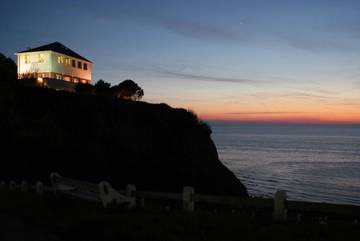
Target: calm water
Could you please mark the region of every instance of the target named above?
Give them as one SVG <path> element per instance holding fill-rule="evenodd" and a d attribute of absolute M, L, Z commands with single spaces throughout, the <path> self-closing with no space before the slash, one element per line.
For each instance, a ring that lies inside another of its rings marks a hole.
<path fill-rule="evenodd" d="M 210 122 L 213 132 L 212 137 L 217 147 L 221 161 L 246 185 L 251 196 L 259 196 L 272 197 L 277 189 L 282 189 L 288 191 L 289 199 L 322 202 L 352 204 L 360 205 L 360 126 L 330 125 L 291 125 L 269 124 L 249 124 Z"/>

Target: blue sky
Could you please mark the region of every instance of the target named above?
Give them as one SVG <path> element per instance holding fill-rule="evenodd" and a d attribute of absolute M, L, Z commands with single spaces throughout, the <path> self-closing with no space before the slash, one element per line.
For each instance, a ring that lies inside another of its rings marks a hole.
<path fill-rule="evenodd" d="M 128 78 L 135 80 L 145 91 L 145 100 L 151 102 L 166 102 L 173 106 L 190 108 L 205 118 L 242 119 L 252 117 L 261 118 L 281 116 L 285 118 L 302 118 L 315 119 L 335 113 L 339 116 L 360 118 L 360 2 L 347 0 L 299 1 L 229 1 L 172 1 L 71 1 L 60 1 L 3 1 L 0 28 L 0 52 L 13 57 L 15 52 L 31 47 L 35 47 L 55 41 L 59 41 L 94 62 L 93 71 L 93 80 L 103 79 L 114 84 Z"/>

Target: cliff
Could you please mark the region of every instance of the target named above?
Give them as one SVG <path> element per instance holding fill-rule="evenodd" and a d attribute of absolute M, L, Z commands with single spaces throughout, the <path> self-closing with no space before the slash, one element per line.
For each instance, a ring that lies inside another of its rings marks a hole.
<path fill-rule="evenodd" d="M 6 179 L 48 180 L 49 173 L 55 171 L 65 176 L 96 182 L 106 179 L 114 186 L 122 188 L 129 183 L 136 184 L 139 190 L 180 192 L 185 185 L 194 186 L 197 193 L 247 196 L 247 190 L 233 174 L 219 161 L 216 148 L 211 138 L 211 132 L 208 126 L 197 119 L 195 115 L 183 109 L 174 109 L 165 104 L 151 104 L 143 102 L 130 102 L 102 96 L 74 94 L 39 88 L 19 87 L 7 91 L 0 99 L 0 124 L 2 152 L 0 175 Z"/>

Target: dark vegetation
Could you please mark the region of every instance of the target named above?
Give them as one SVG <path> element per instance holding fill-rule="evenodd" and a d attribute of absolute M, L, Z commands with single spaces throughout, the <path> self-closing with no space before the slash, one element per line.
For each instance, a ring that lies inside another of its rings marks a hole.
<path fill-rule="evenodd" d="M 76 93 L 87 94 L 95 94 L 105 96 L 115 97 L 126 100 L 130 100 L 135 101 L 139 100 L 143 97 L 144 93 L 143 89 L 139 86 L 131 79 L 125 80 L 117 85 L 111 87 L 111 84 L 101 79 L 93 85 L 89 84 L 78 84 L 75 89 Z"/>
<path fill-rule="evenodd" d="M 26 179 L 31 181 L 48 180 L 49 173 L 55 171 L 65 176 L 96 182 L 106 179 L 115 187 L 123 188 L 125 184 L 131 183 L 136 184 L 139 190 L 143 190 L 181 192 L 183 186 L 190 185 L 195 187 L 196 192 L 200 193 L 247 196 L 247 190 L 234 175 L 219 161 L 216 148 L 210 137 L 211 131 L 207 124 L 199 120 L 195 114 L 184 109 L 175 109 L 165 104 L 151 104 L 138 101 L 143 95 L 143 90 L 132 81 L 125 81 L 114 87 L 110 87 L 106 82 L 100 81 L 94 85 L 79 85 L 76 93 L 72 93 L 41 88 L 21 86 L 16 79 L 16 66 L 6 58 L 1 59 L 0 119 L 1 163 L 0 176 L 8 180 L 12 179 L 19 180 Z"/>
<path fill-rule="evenodd" d="M 1 190 L 3 196 L 0 200 L 0 213 L 8 215 L 1 215 L 0 223 L 4 228 L 0 234 L 0 238 L 6 240 L 6 232 L 10 233 L 13 240 L 25 240 L 29 241 L 48 240 L 79 240 L 108 241 L 113 240 L 142 241 L 157 241 L 161 240 L 172 241 L 184 240 L 191 241 L 228 241 L 232 240 L 247 241 L 261 240 L 266 241 L 272 240 L 277 241 L 286 240 L 303 241 L 307 240 L 328 241 L 357 241 L 360 234 L 359 225 L 350 220 L 342 222 L 329 218 L 328 224 L 319 224 L 317 219 L 300 221 L 293 219 L 283 222 L 274 222 L 271 217 L 271 211 L 266 215 L 261 215 L 245 208 L 241 209 L 223 209 L 218 207 L 216 213 L 213 209 L 197 206 L 195 213 L 181 212 L 178 207 L 166 209 L 164 205 L 157 205 L 147 202 L 145 208 L 128 211 L 119 209 L 113 209 L 105 210 L 97 204 L 63 197 L 56 199 L 52 196 L 41 196 L 31 193 L 10 192 L 5 190 Z M 13 220 L 10 224 L 5 217 L 11 215 L 24 223 L 16 224 Z"/>
<path fill-rule="evenodd" d="M 0 74 L 1 80 L 0 84 L 8 84 L 13 82 L 13 80 L 17 78 L 17 67 L 13 60 L 10 58 L 8 58 L 1 53 L 0 54 Z"/>

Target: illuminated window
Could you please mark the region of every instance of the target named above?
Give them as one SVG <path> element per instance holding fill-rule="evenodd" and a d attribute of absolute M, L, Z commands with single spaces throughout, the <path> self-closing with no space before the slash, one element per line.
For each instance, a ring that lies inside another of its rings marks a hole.
<path fill-rule="evenodd" d="M 73 58 L 72 63 L 72 67 L 76 67 L 76 62 Z"/>
<path fill-rule="evenodd" d="M 28 64 L 30 63 L 30 56 L 31 55 L 27 54 L 25 56 L 25 63 Z"/>
<path fill-rule="evenodd" d="M 56 79 L 62 79 L 62 76 L 60 74 L 56 74 Z"/>
<path fill-rule="evenodd" d="M 44 63 L 45 62 L 44 59 L 44 54 L 40 53 L 39 56 L 39 61 L 37 62 L 41 63 Z"/>
<path fill-rule="evenodd" d="M 70 65 L 70 59 L 69 58 L 65 58 L 65 63 L 66 65 Z"/>
<path fill-rule="evenodd" d="M 85 70 L 87 70 L 87 63 L 84 63 L 83 68 Z"/>
<path fill-rule="evenodd" d="M 64 63 L 64 59 L 63 56 L 57 56 L 57 61 L 59 64 L 63 64 Z"/>
<path fill-rule="evenodd" d="M 74 83 L 78 83 L 80 81 L 76 78 L 73 79 Z"/>
<path fill-rule="evenodd" d="M 78 63 L 78 68 L 82 69 L 80 68 L 82 68 L 82 64 L 79 60 Z"/>

